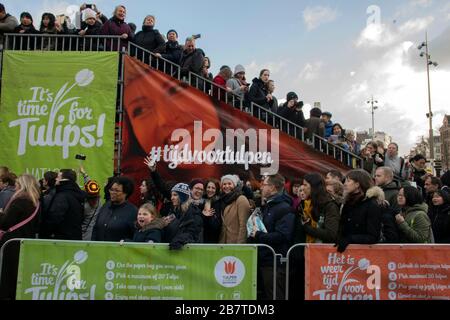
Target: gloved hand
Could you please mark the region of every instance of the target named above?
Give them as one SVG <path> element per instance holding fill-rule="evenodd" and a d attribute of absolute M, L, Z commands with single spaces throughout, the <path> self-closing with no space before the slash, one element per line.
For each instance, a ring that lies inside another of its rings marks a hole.
<path fill-rule="evenodd" d="M 184 245 L 184 242 L 179 240 L 174 240 L 176 241 L 172 241 L 169 245 L 169 249 L 172 250 L 181 250 Z"/>
<path fill-rule="evenodd" d="M 343 253 L 346 249 L 350 243 L 350 241 L 346 238 L 342 238 L 337 241 L 337 243 L 333 246 L 336 247 L 337 247 L 337 251 L 340 253 Z"/>

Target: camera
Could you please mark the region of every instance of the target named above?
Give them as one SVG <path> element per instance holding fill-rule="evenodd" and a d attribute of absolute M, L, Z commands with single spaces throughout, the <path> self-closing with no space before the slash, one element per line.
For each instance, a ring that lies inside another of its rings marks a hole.
<path fill-rule="evenodd" d="M 76 161 L 77 160 L 85 161 L 86 160 L 86 156 L 82 154 L 77 154 L 75 157 Z"/>
<path fill-rule="evenodd" d="M 196 35 L 192 35 L 193 40 L 194 39 L 198 39 L 201 38 L 201 34 L 194 34 Z"/>

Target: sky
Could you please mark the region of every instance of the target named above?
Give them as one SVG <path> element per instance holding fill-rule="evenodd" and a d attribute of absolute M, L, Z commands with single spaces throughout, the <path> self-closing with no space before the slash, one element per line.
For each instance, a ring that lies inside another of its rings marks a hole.
<path fill-rule="evenodd" d="M 436 131 L 442 125 L 444 114 L 450 114 L 450 2 L 445 0 L 391 0 L 377 1 L 355 0 L 318 1 L 290 0 L 238 0 L 152 1 L 138 0 L 117 2 L 113 1 L 99 0 L 92 2 L 109 17 L 115 5 L 122 4 L 127 7 L 127 21 L 141 25 L 145 15 L 152 14 L 157 16 L 156 27 L 163 35 L 170 29 L 177 29 L 181 41 L 190 35 L 200 33 L 203 37 L 196 42 L 211 59 L 213 75 L 223 64 L 233 68 L 237 64 L 245 65 L 248 81 L 258 75 L 261 69 L 268 68 L 276 85 L 275 96 L 281 101 L 290 90 L 296 92 L 305 103 L 304 113 L 308 118 L 310 106 L 320 101 L 322 109 L 333 113 L 333 120 L 350 129 L 367 130 L 372 127 L 371 108 L 367 102 L 373 95 L 378 102 L 378 108 L 375 112 L 375 130 L 389 133 L 400 146 L 400 154 L 407 154 L 421 135 L 428 136 L 428 96 L 425 58 L 419 56 L 418 45 L 424 41 L 427 31 L 431 58 L 440 65 L 430 68 L 433 127 Z M 18 0 L 2 0 L 9 13 L 19 16 L 22 11 L 30 11 L 38 28 L 41 14 L 48 11 L 57 14 L 70 13 L 71 6 L 79 6 L 83 1 L 69 0 L 65 1 L 47 0 L 30 1 Z"/>

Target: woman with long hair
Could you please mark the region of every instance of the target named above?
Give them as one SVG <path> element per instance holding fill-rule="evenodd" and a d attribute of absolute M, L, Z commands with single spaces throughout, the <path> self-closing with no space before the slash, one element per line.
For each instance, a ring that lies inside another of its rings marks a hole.
<path fill-rule="evenodd" d="M 377 193 L 372 192 L 373 181 L 370 175 L 365 170 L 353 170 L 348 173 L 344 186 L 344 205 L 342 209 L 337 245 L 339 252 L 344 252 L 349 244 L 374 244 L 378 242 L 381 234 L 381 219 L 382 213 L 381 208 L 378 204 Z"/>
<path fill-rule="evenodd" d="M 16 191 L 2 213 L 0 213 L 0 230 L 6 231 L 31 217 L 31 220 L 13 231 L 6 233 L 0 241 L 0 246 L 10 239 L 17 238 L 34 238 L 37 232 L 38 213 L 40 204 L 40 191 L 39 184 L 35 177 L 28 174 L 23 174 L 16 181 Z"/>
<path fill-rule="evenodd" d="M 443 189 L 436 191 L 433 195 L 432 200 L 432 204 L 430 208 L 428 213 L 431 220 L 435 243 L 450 243 L 450 194 Z"/>
<path fill-rule="evenodd" d="M 202 212 L 202 216 L 204 229 L 204 243 L 218 243 L 222 221 L 220 214 L 221 213 L 215 209 L 220 198 L 220 182 L 216 179 L 212 178 L 205 181 L 204 187 L 206 191 L 204 196 L 205 200 L 204 204 L 204 208 Z"/>
<path fill-rule="evenodd" d="M 408 186 L 401 189 L 398 194 L 397 199 L 398 206 L 401 208 L 401 212 L 395 216 L 400 232 L 400 243 L 432 243 L 432 231 L 430 219 L 427 214 L 428 208 L 427 204 L 423 200 L 421 192 L 417 189 L 413 187 Z"/>
<path fill-rule="evenodd" d="M 303 184 L 304 188 L 304 192 L 307 200 L 311 200 L 311 206 L 303 212 L 302 221 L 307 237 L 307 243 L 333 243 L 336 241 L 338 232 L 340 216 L 339 207 L 335 200 L 329 195 L 325 188 L 325 184 L 322 176 L 316 172 L 305 176 Z"/>

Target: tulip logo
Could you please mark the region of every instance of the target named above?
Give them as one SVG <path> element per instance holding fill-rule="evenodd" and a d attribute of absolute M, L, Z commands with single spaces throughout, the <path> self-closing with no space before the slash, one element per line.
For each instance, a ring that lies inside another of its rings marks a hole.
<path fill-rule="evenodd" d="M 224 257 L 218 261 L 215 267 L 215 277 L 217 282 L 222 286 L 228 288 L 232 288 L 238 286 L 243 280 L 245 276 L 245 267 L 241 260 L 235 257 L 229 256 L 228 257 Z"/>
<path fill-rule="evenodd" d="M 224 261 L 225 271 L 226 274 L 230 275 L 235 273 L 236 267 L 236 261 L 232 262 L 228 262 Z"/>

